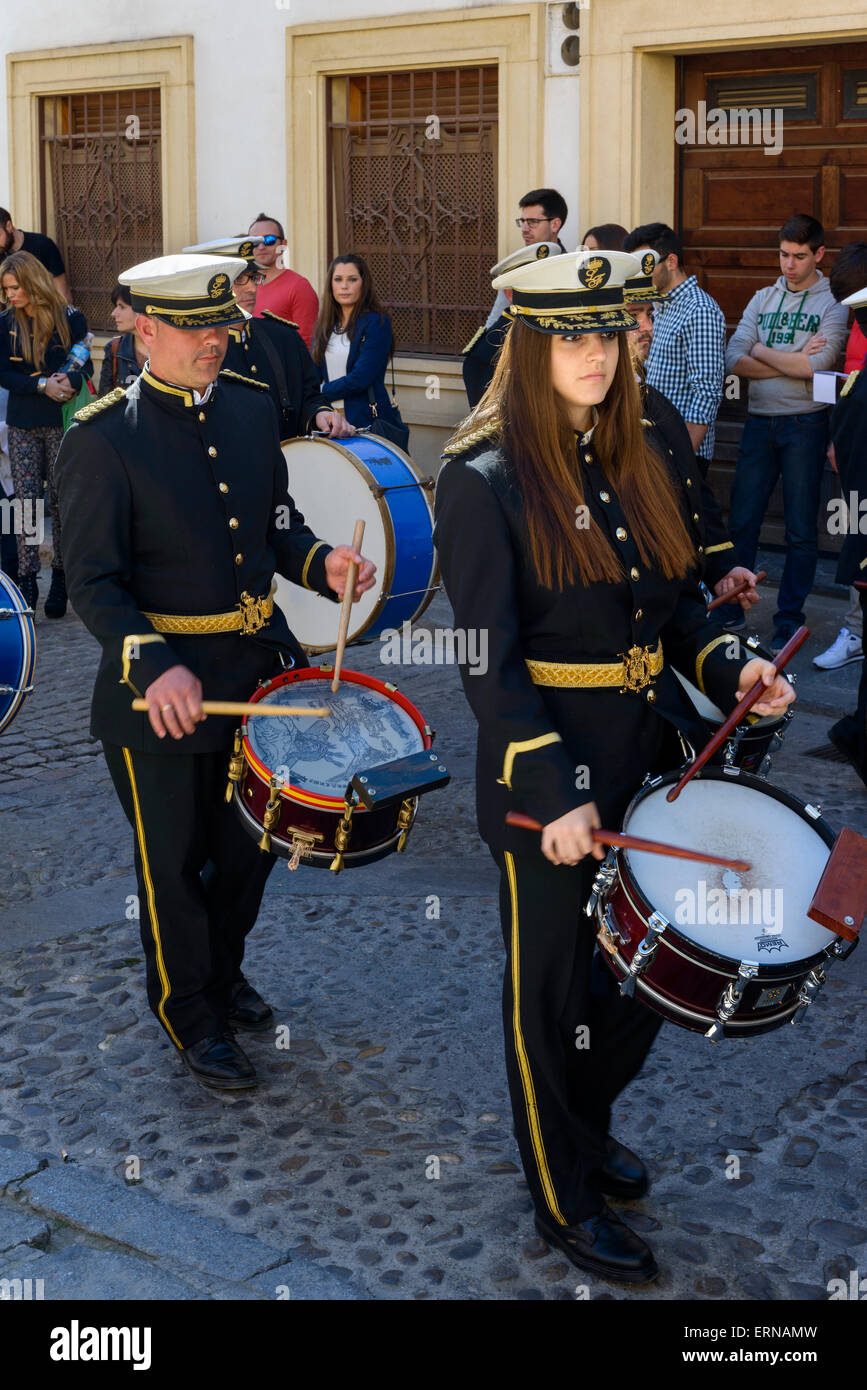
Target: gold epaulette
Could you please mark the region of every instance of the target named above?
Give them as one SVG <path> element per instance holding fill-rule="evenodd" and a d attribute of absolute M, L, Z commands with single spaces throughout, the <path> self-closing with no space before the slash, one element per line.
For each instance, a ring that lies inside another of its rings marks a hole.
<path fill-rule="evenodd" d="M 229 369 L 224 368 L 219 373 L 220 377 L 226 377 L 239 382 L 262 389 L 270 390 L 268 383 L 237 373 Z"/>
<path fill-rule="evenodd" d="M 460 454 L 468 450 L 484 439 L 496 436 L 500 427 L 498 421 L 490 421 L 483 426 L 462 437 L 459 441 L 447 444 L 443 451 L 443 456 Z"/>
<path fill-rule="evenodd" d="M 109 393 L 79 409 L 74 415 L 74 420 L 79 422 L 86 423 L 106 409 L 116 404 L 120 401 L 126 399 L 126 389 L 122 387 L 115 387 Z"/>
<path fill-rule="evenodd" d="M 860 369 L 855 369 L 849 373 L 845 382 L 840 391 L 840 398 L 847 396 L 857 380 L 860 374 Z"/>
<path fill-rule="evenodd" d="M 466 355 L 474 346 L 480 338 L 484 332 L 484 324 L 478 328 L 474 334 L 464 347 L 460 350 L 462 355 Z"/>
<path fill-rule="evenodd" d="M 270 310 L 262 310 L 262 316 L 269 318 L 287 325 L 295 329 L 300 331 L 299 324 L 293 321 L 288 320 Z"/>

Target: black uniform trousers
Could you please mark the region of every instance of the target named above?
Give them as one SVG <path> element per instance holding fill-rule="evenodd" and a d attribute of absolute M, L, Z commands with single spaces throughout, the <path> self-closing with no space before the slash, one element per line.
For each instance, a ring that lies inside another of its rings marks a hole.
<path fill-rule="evenodd" d="M 182 1049 L 225 1028 L 232 984 L 244 978 L 241 972 L 246 937 L 255 924 L 267 879 L 276 857 L 259 849 L 256 840 L 244 829 L 233 806 L 224 800 L 231 747 L 214 752 L 161 754 L 135 751 L 104 743 L 104 753 L 119 800 L 134 832 L 141 936 L 146 962 L 147 994 L 150 1007 L 174 1044 Z"/>
<path fill-rule="evenodd" d="M 593 969 L 595 925 L 583 912 L 598 862 L 589 856 L 574 867 L 552 864 L 542 856 L 494 852 L 501 875 L 500 913 L 507 958 L 503 986 L 503 1016 L 507 1072 L 516 1134 L 525 1174 L 537 1211 L 551 1224 L 574 1224 L 600 1212 L 605 1202 L 597 1184 L 610 1126 L 611 1105 L 618 1094 L 639 1071 L 663 1020 L 637 999 L 620 996 L 617 982 L 604 967 Z"/>

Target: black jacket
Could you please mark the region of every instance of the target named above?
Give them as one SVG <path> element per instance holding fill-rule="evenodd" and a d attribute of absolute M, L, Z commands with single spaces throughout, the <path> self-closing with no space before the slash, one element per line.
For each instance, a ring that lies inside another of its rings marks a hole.
<path fill-rule="evenodd" d="M 625 576 L 618 583 L 572 584 L 559 593 L 539 586 L 533 573 L 520 491 L 507 460 L 489 440 L 481 439 L 466 452 L 446 460 L 437 483 L 435 536 L 445 588 L 452 603 L 457 631 L 487 633 L 487 670 L 460 668 L 465 692 L 478 721 L 477 806 L 480 833 L 494 850 L 539 853 L 539 836 L 504 825 L 508 809 L 523 812 L 546 824 L 587 801 L 596 801 L 604 826 L 617 829 L 624 810 L 646 772 L 663 770 L 683 761 L 675 731 L 680 729 L 698 750 L 708 737 L 671 666 L 676 666 L 727 712 L 734 706 L 740 669 L 751 656 L 709 614 L 696 579 L 668 580 L 642 563 L 613 488 L 595 461 L 592 444 L 576 444 L 589 512 L 624 560 Z M 568 663 L 614 663 L 633 646 L 654 648 L 662 640 L 664 669 L 643 691 L 620 693 L 619 688 L 547 688 L 532 683 L 525 659 Z M 677 441 L 651 426 L 651 440 L 666 461 Z"/>
<path fill-rule="evenodd" d="M 318 373 L 297 326 L 265 310 L 262 317 L 247 320 L 243 330 L 230 328 L 228 350 L 222 366 L 244 376 L 251 376 L 267 384 L 280 419 L 280 439 L 285 440 L 307 433 L 318 411 L 331 409 L 330 403 L 320 390 Z M 276 356 L 283 371 L 278 371 L 264 343 L 266 338 Z"/>
<path fill-rule="evenodd" d="M 118 389 L 80 412 L 66 434 L 56 464 L 68 587 L 73 607 L 103 648 L 93 699 L 91 729 L 95 737 L 134 749 L 172 754 L 214 751 L 225 746 L 238 720 L 211 716 L 181 740 L 155 738 L 145 714 L 132 713 L 131 701 L 170 667 L 183 663 L 201 679 L 206 699 L 248 699 L 258 682 L 279 670 L 281 650 L 304 660 L 277 606 L 268 625 L 256 634 L 160 635 L 142 613 L 201 616 L 235 610 L 245 591 L 254 598 L 268 596 L 275 571 L 332 599 L 323 564 L 330 547 L 312 534 L 286 491 L 286 471 L 272 408 L 260 386 L 221 375 L 208 401 L 196 406 L 191 393 L 160 382 L 146 370 L 126 391 Z"/>
<path fill-rule="evenodd" d="M 0 385 L 10 391 L 6 414 L 7 424 L 26 429 L 44 426 L 62 428 L 63 423 L 62 404 L 37 391 L 39 376 L 47 377 L 60 370 L 68 357 L 69 349 L 63 346 L 57 333 L 53 333 L 45 352 L 43 362 L 39 367 L 23 357 L 14 310 L 10 308 L 0 315 Z M 77 309 L 67 306 L 71 345 L 86 337 L 88 329 L 84 315 Z M 83 376 L 92 377 L 93 364 L 89 360 L 83 372 L 70 370 L 69 380 L 76 392 L 80 390 Z"/>
<path fill-rule="evenodd" d="M 856 493 L 856 508 L 867 493 L 867 371 L 861 368 L 850 391 L 838 401 L 831 415 L 830 432 L 834 447 L 840 484 L 844 501 L 848 507 L 851 492 Z M 849 585 L 856 579 L 867 580 L 867 534 L 862 533 L 860 526 L 865 523 L 857 510 L 855 516 L 849 515 L 849 526 L 838 561 L 836 577 L 838 583 Z"/>
<path fill-rule="evenodd" d="M 693 523 L 700 551 L 701 576 L 710 588 L 740 563 L 722 516 L 718 502 L 699 465 L 683 418 L 675 406 L 654 387 L 642 383 L 642 396 L 646 417 L 656 424 L 666 439 L 666 447 L 680 485 L 683 503 Z"/>
<path fill-rule="evenodd" d="M 101 397 L 118 386 L 125 387 L 138 377 L 141 371 L 135 352 L 135 335 L 131 333 L 124 333 L 106 343 L 100 374 L 97 394 Z M 117 352 L 113 353 L 112 346 L 117 341 Z"/>

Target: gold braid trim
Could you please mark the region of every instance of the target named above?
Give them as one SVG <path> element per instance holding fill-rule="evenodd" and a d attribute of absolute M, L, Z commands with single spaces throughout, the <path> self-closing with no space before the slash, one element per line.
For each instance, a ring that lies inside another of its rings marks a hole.
<path fill-rule="evenodd" d="M 85 423 L 108 408 L 126 399 L 126 389 L 121 387 L 115 387 L 111 392 L 79 409 L 74 415 L 74 419 L 79 422 Z"/>
<path fill-rule="evenodd" d="M 142 694 L 130 679 L 130 662 L 133 656 L 136 646 L 154 642 L 165 642 L 164 637 L 155 632 L 138 635 L 132 634 L 124 637 L 122 648 L 122 677 L 120 683 L 126 683 L 135 693 L 137 697 L 141 698 Z"/>
<path fill-rule="evenodd" d="M 254 379 L 224 368 L 220 371 L 219 376 L 222 378 L 228 378 L 261 389 L 270 390 L 269 386 L 266 382 Z"/>
<path fill-rule="evenodd" d="M 443 450 L 443 456 L 460 454 L 471 448 L 484 439 L 495 437 L 501 428 L 501 422 L 494 420 L 464 435 L 459 439 L 448 443 Z"/>
<path fill-rule="evenodd" d="M 696 658 L 696 682 L 702 694 L 707 695 L 702 676 L 703 666 L 706 658 L 712 650 L 721 644 L 726 644 L 733 640 L 738 641 L 738 648 L 740 652 L 740 644 L 734 633 L 728 633 L 716 637 L 703 648 Z"/>
<path fill-rule="evenodd" d="M 706 548 L 704 553 L 707 555 L 730 548 L 734 549 L 732 541 L 729 541 L 724 543 L 720 543 Z"/>
<path fill-rule="evenodd" d="M 303 568 L 301 578 L 301 584 L 310 590 L 312 587 L 307 580 L 310 564 L 318 549 L 324 546 L 330 550 L 327 542 L 321 540 L 316 542 L 308 553 Z"/>

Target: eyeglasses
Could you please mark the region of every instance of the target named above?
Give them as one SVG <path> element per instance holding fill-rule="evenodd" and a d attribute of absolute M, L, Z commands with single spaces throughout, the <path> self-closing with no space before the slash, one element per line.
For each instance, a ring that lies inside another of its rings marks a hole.
<path fill-rule="evenodd" d="M 272 234 L 262 236 L 261 241 L 263 245 L 270 246 L 277 244 L 281 239 Z"/>
<path fill-rule="evenodd" d="M 242 287 L 250 284 L 258 286 L 264 283 L 265 277 L 263 273 L 245 272 L 235 278 L 234 284 Z"/>
<path fill-rule="evenodd" d="M 527 227 L 534 227 L 544 222 L 549 222 L 553 219 L 547 218 L 521 218 L 519 217 L 515 219 L 515 224 L 518 228 Z"/>

